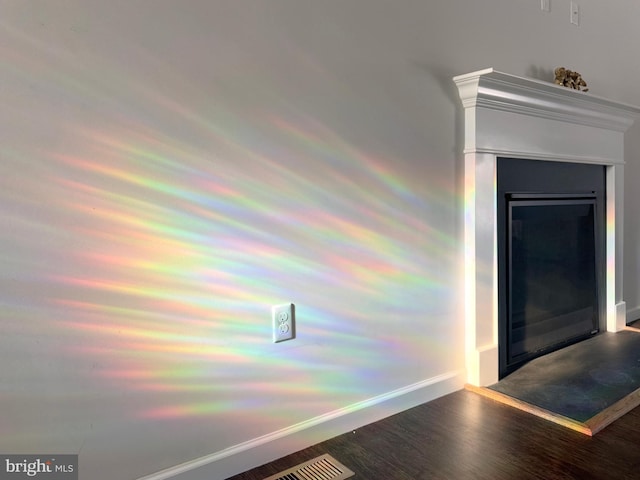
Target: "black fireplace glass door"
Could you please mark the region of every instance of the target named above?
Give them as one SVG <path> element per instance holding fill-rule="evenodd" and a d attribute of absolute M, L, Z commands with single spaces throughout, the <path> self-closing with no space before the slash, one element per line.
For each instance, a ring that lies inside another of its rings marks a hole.
<path fill-rule="evenodd" d="M 590 336 L 598 330 L 598 292 L 597 288 L 595 219 L 596 199 L 588 197 L 572 198 L 547 198 L 528 195 L 522 197 L 515 195 L 507 200 L 508 214 L 507 237 L 508 245 L 508 313 L 507 317 L 508 331 L 507 366 L 519 363 Z"/>

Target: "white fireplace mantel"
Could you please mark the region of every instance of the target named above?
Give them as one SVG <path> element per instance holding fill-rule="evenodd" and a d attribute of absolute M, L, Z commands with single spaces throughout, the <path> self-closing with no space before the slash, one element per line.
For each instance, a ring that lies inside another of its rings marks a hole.
<path fill-rule="evenodd" d="M 525 78 L 488 69 L 454 77 L 465 112 L 465 180 L 465 344 L 467 383 L 477 386 L 485 386 L 498 382 L 498 313 L 496 177 L 498 158 L 517 158 L 602 165 L 606 167 L 606 291 L 605 295 L 606 330 L 614 332 L 623 329 L 626 323 L 626 306 L 622 297 L 623 261 L 622 238 L 624 153 L 624 133 L 640 115 L 640 108 L 615 102 L 584 92 L 573 90 L 547 82 Z"/>

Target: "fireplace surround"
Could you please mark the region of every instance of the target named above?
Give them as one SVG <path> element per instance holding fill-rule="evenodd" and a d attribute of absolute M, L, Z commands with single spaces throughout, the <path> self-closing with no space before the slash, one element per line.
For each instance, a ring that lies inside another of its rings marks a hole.
<path fill-rule="evenodd" d="M 626 305 L 622 297 L 623 264 L 622 233 L 624 154 L 624 133 L 640 115 L 640 108 L 558 86 L 552 83 L 506 74 L 492 68 L 454 77 L 464 110 L 464 204 L 465 358 L 467 383 L 477 386 L 486 386 L 497 382 L 499 378 L 498 260 L 497 177 L 498 159 L 519 159 L 599 165 L 604 168 L 606 224 L 603 253 L 606 268 L 603 275 L 602 327 L 611 333 L 624 329 L 626 322 Z"/>

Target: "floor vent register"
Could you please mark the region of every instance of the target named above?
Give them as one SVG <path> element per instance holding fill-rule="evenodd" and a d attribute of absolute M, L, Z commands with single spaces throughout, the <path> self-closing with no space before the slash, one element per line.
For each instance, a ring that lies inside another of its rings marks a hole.
<path fill-rule="evenodd" d="M 327 454 L 323 455 L 266 478 L 263 480 L 342 480 L 351 477 L 355 474 L 331 456 Z"/>

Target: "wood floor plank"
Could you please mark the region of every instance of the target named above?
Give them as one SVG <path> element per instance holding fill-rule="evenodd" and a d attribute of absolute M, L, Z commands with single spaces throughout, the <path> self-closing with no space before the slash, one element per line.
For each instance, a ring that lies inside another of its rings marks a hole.
<path fill-rule="evenodd" d="M 339 436 L 272 463 L 232 477 L 227 480 L 258 480 L 327 452 L 356 473 L 354 479 L 371 480 L 383 479 L 400 480 L 466 480 L 493 480 L 640 479 L 640 409 L 635 409 L 609 426 L 594 437 L 590 437 L 468 391 L 462 390 L 356 430 Z"/>

